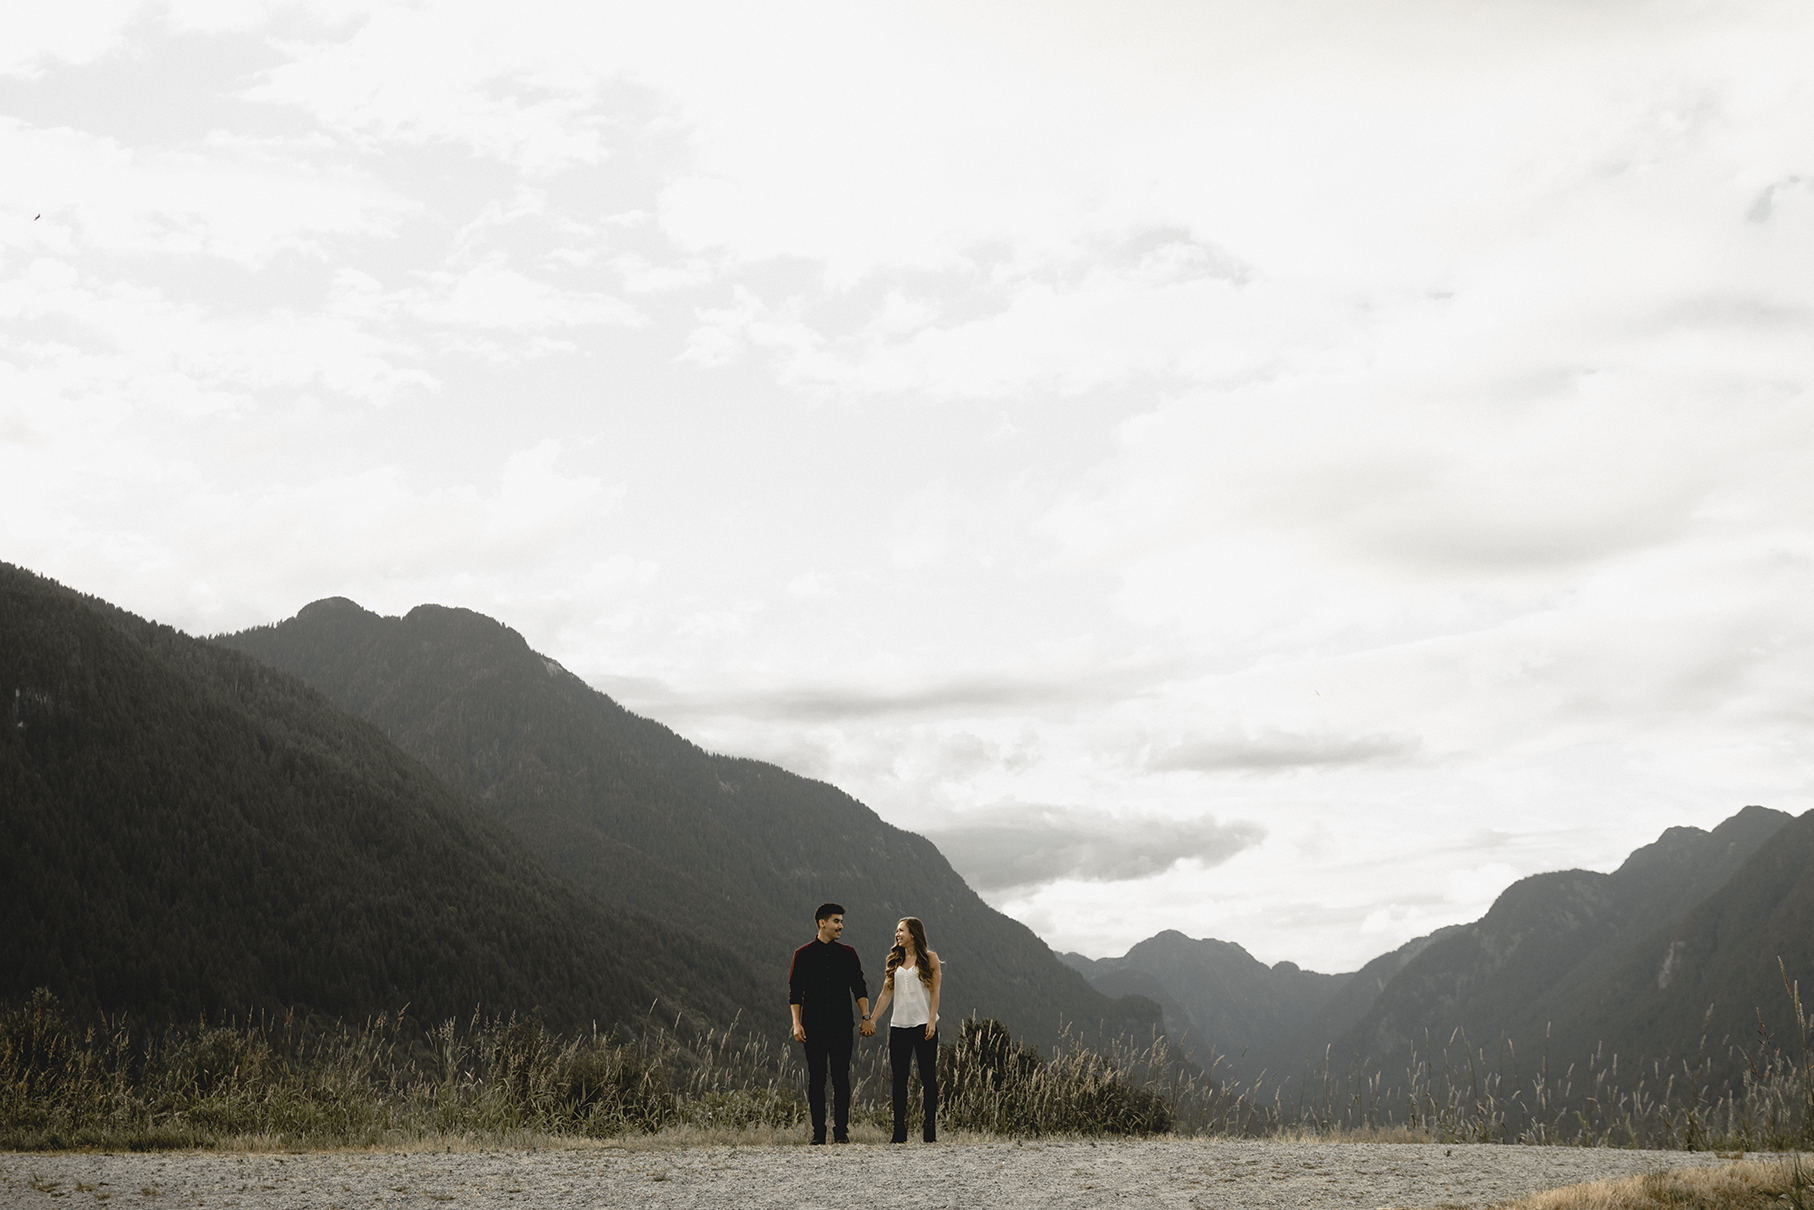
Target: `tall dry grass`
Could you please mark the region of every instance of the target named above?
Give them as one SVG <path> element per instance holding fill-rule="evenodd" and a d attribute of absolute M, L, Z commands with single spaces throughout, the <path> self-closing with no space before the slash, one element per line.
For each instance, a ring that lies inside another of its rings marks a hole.
<path fill-rule="evenodd" d="M 684 1018 L 645 1021 L 636 1035 L 557 1036 L 533 1019 L 447 1021 L 428 1029 L 401 1017 L 327 1028 L 294 1018 L 135 1030 L 116 1018 L 79 1027 L 42 991 L 0 1013 L 0 1148 L 544 1146 L 542 1141 L 645 1137 L 654 1132 L 722 1139 L 800 1141 L 807 1134 L 802 1051 L 779 1033 L 693 1028 Z M 1363 1064 L 1345 1072 L 1323 1069 L 1289 1084 L 1229 1079 L 1217 1057 L 1201 1067 L 1159 1035 L 1145 1044 L 1070 1034 L 1049 1054 L 1018 1044 L 997 1021 L 968 1019 L 938 1054 L 942 1130 L 997 1136 L 1156 1134 L 1550 1144 L 1743 1151 L 1814 1149 L 1810 1025 L 1796 986 L 1785 979 L 1799 1033 L 1788 1047 L 1758 1045 L 1739 1087 L 1714 1087 L 1705 1045 L 1694 1060 L 1625 1064 L 1598 1053 L 1553 1075 L 1547 1058 L 1526 1074 L 1507 1045 L 1491 1056 L 1459 1033 L 1416 1056 L 1397 1080 Z M 853 1123 L 866 1133 L 892 1124 L 886 1048 L 866 1044 L 853 1061 Z M 918 1130 L 919 1096 L 910 1094 L 910 1130 Z"/>
<path fill-rule="evenodd" d="M 1814 1165 L 1799 1155 L 1780 1159 L 1749 1159 L 1717 1167 L 1684 1169 L 1586 1183 L 1546 1191 L 1497 1206 L 1492 1210 L 1739 1210 L 1814 1210 Z"/>
<path fill-rule="evenodd" d="M 117 1019 L 78 1028 L 42 990 L 23 1004 L 0 1011 L 0 1148 L 17 1150 L 79 1148 L 318 1147 L 521 1145 L 559 1138 L 607 1138 L 661 1131 L 753 1141 L 805 1138 L 805 1069 L 799 1047 L 745 1030 L 689 1029 L 684 1021 L 647 1021 L 638 1036 L 559 1037 L 532 1019 L 448 1021 L 426 1031 L 409 1020 L 381 1017 L 356 1028 L 319 1028 L 296 1018 L 195 1025 L 136 1032 Z M 1111 1055 L 1078 1046 L 1046 1058 L 1013 1042 L 997 1022 L 970 1020 L 939 1056 L 943 1128 L 1005 1135 L 1159 1133 L 1171 1125 L 1168 1105 Z M 853 1065 L 854 1121 L 872 1132 L 892 1124 L 887 1063 L 881 1047 L 866 1047 Z"/>
<path fill-rule="evenodd" d="M 1328 1062 L 1290 1081 L 1218 1079 L 1223 1062 L 1212 1054 L 1206 1073 L 1177 1072 L 1162 1092 L 1172 1103 L 1178 1129 L 1186 1132 L 1269 1137 L 1284 1132 L 1352 1135 L 1398 1131 L 1440 1142 L 1486 1142 L 1724 1151 L 1814 1150 L 1814 1029 L 1795 983 L 1782 973 L 1796 1031 L 1786 1045 L 1760 1028 L 1756 1044 L 1743 1050 L 1743 1075 L 1736 1087 L 1716 1084 L 1705 1031 L 1696 1056 L 1623 1062 L 1604 1048 L 1558 1069 L 1545 1051 L 1530 1070 L 1503 1037 L 1493 1050 L 1473 1045 L 1461 1030 L 1414 1053 L 1404 1072 L 1387 1073 L 1366 1062 L 1338 1072 Z"/>

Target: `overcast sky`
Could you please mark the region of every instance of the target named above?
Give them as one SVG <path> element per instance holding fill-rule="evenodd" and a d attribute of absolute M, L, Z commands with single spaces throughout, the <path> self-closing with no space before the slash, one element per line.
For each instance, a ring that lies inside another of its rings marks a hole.
<path fill-rule="evenodd" d="M 1750 802 L 1800 813 L 1814 798 L 1814 7 L 1785 3 L 1497 0 L 1187 3 L 656 5 L 128 1 L 16 5 L 0 43 L 0 556 L 197 634 L 277 620 L 332 594 L 393 614 L 432 601 L 491 613 L 590 682 L 713 749 L 765 758 L 844 787 L 896 824 L 931 835 L 986 897 L 1060 948 L 1107 956 L 1167 926 L 1322 970 L 1348 969 L 1435 926 L 1474 918 L 1516 877 L 1576 865 L 1607 869 L 1671 824 L 1710 826 Z"/>

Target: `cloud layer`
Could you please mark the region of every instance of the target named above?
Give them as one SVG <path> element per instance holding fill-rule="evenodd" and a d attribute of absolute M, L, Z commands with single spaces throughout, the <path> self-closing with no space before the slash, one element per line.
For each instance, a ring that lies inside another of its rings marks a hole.
<path fill-rule="evenodd" d="M 1250 823 L 1224 824 L 1207 817 L 1179 820 L 1150 817 L 1121 817 L 1077 809 L 1012 804 L 970 810 L 960 823 L 928 835 L 972 886 L 984 893 L 1013 891 L 1068 880 L 1101 883 L 1130 882 L 1151 878 L 1187 861 L 1202 869 L 1217 866 L 1263 839 L 1263 830 Z"/>
<path fill-rule="evenodd" d="M 1215 772 L 1230 771 L 1282 771 L 1329 766 L 1347 766 L 1408 757 L 1416 752 L 1416 743 L 1388 736 L 1349 737 L 1276 733 L 1252 737 L 1194 740 L 1174 746 L 1154 755 L 1147 767 L 1157 772 L 1174 771 Z"/>
<path fill-rule="evenodd" d="M 1814 628 L 1804 603 L 1814 594 L 1814 20 L 1804 5 L 1332 3 L 662 6 L 330 0 L 116 2 L 33 7 L 8 26 L 0 69 L 0 555 L 195 632 L 267 622 L 330 594 L 394 613 L 431 600 L 495 613 L 557 660 L 710 747 L 774 759 L 845 787 L 900 825 L 943 837 L 999 904 L 1064 948 L 1114 953 L 1165 925 L 1328 970 L 1477 912 L 1506 881 L 1547 867 L 1611 864 L 1670 824 L 1710 825 L 1744 803 L 1814 807 Z"/>

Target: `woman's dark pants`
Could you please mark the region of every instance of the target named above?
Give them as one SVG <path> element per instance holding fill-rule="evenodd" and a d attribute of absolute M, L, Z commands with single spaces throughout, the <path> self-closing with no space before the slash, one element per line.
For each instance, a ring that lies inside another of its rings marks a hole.
<path fill-rule="evenodd" d="M 890 1027 L 889 1044 L 893 1090 L 893 1142 L 903 1143 L 907 1141 L 906 1125 L 908 1088 L 910 1068 L 917 1060 L 923 1096 L 923 1120 L 922 1135 L 925 1142 L 935 1142 L 938 1095 L 936 1071 L 938 1037 L 926 1038 L 924 1025 L 902 1028 Z"/>
<path fill-rule="evenodd" d="M 851 1091 L 849 1073 L 853 1042 L 849 1026 L 839 1029 L 809 1031 L 804 1044 L 808 1068 L 808 1099 L 814 1143 L 824 1143 L 826 1139 L 826 1112 L 825 1081 L 829 1070 L 833 1090 L 834 1126 L 834 1142 L 847 1142 Z"/>

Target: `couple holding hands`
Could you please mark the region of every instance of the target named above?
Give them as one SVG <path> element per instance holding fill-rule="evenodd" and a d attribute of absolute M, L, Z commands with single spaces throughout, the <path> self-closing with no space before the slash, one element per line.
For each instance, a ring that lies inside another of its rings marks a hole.
<path fill-rule="evenodd" d="M 814 913 L 818 937 L 795 951 L 788 979 L 794 1039 L 805 1046 L 808 1068 L 808 1098 L 815 1144 L 826 1143 L 826 1077 L 831 1078 L 834 1107 L 833 1142 L 847 1143 L 850 1099 L 849 1066 L 853 1047 L 851 1001 L 854 996 L 861 1019 L 858 1028 L 865 1038 L 876 1033 L 875 1019 L 893 999 L 894 1011 L 888 1034 L 893 1089 L 893 1143 L 906 1143 L 906 1102 L 910 1068 L 917 1063 L 923 1092 L 923 1141 L 935 1142 L 938 1099 L 936 1068 L 938 1011 L 943 965 L 928 947 L 922 921 L 910 916 L 898 922 L 883 988 L 872 1013 L 860 960 L 854 948 L 840 944 L 845 908 L 837 903 L 824 903 Z"/>

